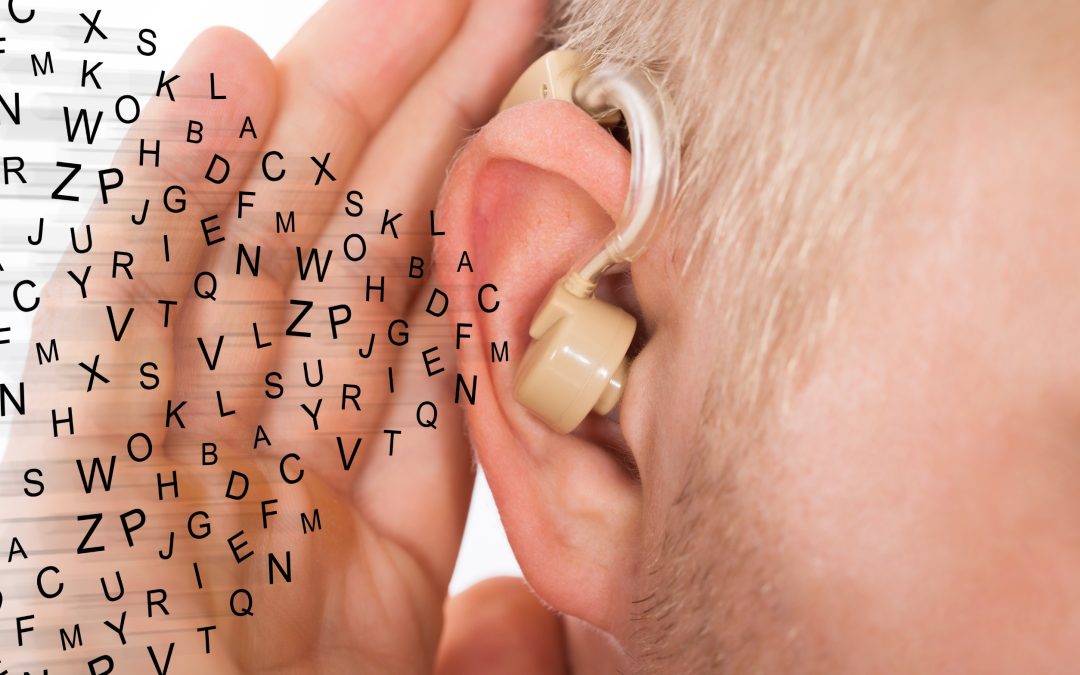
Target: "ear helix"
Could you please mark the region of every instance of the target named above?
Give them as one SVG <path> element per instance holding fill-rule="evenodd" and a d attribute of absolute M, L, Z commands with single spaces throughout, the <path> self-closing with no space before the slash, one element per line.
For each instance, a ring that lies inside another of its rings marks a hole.
<path fill-rule="evenodd" d="M 590 73 L 585 56 L 569 50 L 557 50 L 542 57 L 525 72 L 503 103 L 503 109 L 529 100 L 554 98 L 574 101 L 602 124 L 613 120 L 613 110 L 622 111 L 631 141 L 631 183 L 624 212 L 614 232 L 588 252 L 569 273 L 554 286 L 536 314 L 528 332 L 533 340 L 519 365 L 514 384 L 514 398 L 559 433 L 572 432 L 592 411 L 605 416 L 616 406 L 622 394 L 629 367 L 627 356 L 637 325 L 632 315 L 594 296 L 597 281 L 614 266 L 632 261 L 645 250 L 659 221 L 664 219 L 677 179 L 677 153 L 665 151 L 663 130 L 664 100 L 659 90 L 644 72 L 606 68 Z"/>

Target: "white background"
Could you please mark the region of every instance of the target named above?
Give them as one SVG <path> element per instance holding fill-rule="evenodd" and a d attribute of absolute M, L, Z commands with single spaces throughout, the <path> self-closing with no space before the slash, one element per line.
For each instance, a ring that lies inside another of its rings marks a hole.
<path fill-rule="evenodd" d="M 45 27 L 80 26 L 83 35 L 86 25 L 78 15 L 82 11 L 92 17 L 98 8 L 103 11 L 98 23 L 107 34 L 128 42 L 134 52 L 137 30 L 150 27 L 158 33 L 155 68 L 167 69 L 177 60 L 188 42 L 204 29 L 217 25 L 231 26 L 248 34 L 270 55 L 276 54 L 296 31 L 323 3 L 312 0 L 188 0 L 169 2 L 152 2 L 133 0 L 101 0 L 83 5 L 76 0 L 16 0 L 15 7 L 20 15 L 35 8 L 43 21 L 17 26 L 6 16 L 6 5 L 0 9 L 0 36 L 8 36 L 8 43 L 0 43 L 9 53 L 0 56 L 0 91 L 8 96 L 17 82 L 23 92 L 24 117 L 27 107 L 48 108 L 49 92 L 34 84 L 34 93 L 26 92 L 30 59 L 14 61 L 19 52 L 11 39 L 14 34 L 35 36 L 44 51 L 54 45 L 62 48 L 54 55 L 56 70 L 74 67 L 76 82 L 82 62 L 63 62 L 59 57 L 65 42 L 56 43 L 58 36 L 44 32 Z M 0 380 L 12 386 L 19 382 L 31 316 L 13 311 L 10 293 L 18 279 L 31 278 L 43 282 L 55 264 L 59 246 L 50 251 L 29 251 L 24 238 L 34 232 L 43 208 L 40 201 L 0 199 L 0 259 L 5 271 L 0 274 L 0 326 L 12 326 L 11 343 L 0 352 Z M 460 557 L 450 587 L 454 594 L 487 577 L 519 573 L 486 482 L 481 474 L 477 483 Z M 58 129 L 46 129 L 31 142 L 13 140 L 5 114 L 0 110 L 0 149 L 5 155 L 24 153 L 29 158 L 50 158 L 47 139 L 62 138 L 63 118 L 54 114 L 24 122 L 19 135 L 22 140 L 36 126 L 59 125 Z M 119 129 L 103 129 L 103 140 L 119 141 Z M 362 64 L 341 64 L 337 67 L 362 67 Z M 6 438 L 6 425 L 0 425 L 0 434 Z"/>

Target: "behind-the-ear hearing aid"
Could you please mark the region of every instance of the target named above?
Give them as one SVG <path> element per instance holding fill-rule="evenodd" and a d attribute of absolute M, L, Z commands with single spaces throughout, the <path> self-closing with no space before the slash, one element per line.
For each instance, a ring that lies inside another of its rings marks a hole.
<path fill-rule="evenodd" d="M 626 122 L 631 148 L 631 179 L 623 214 L 613 233 L 585 255 L 552 289 L 529 326 L 532 341 L 519 366 L 514 382 L 514 398 L 557 431 L 568 434 L 592 412 L 602 415 L 610 414 L 621 397 L 629 366 L 627 355 L 637 327 L 633 316 L 593 295 L 600 278 L 617 266 L 631 262 L 646 249 L 659 221 L 663 220 L 677 181 L 677 152 L 665 152 L 664 117 L 665 107 L 661 92 L 644 71 L 604 67 L 589 71 L 584 54 L 570 50 L 548 52 L 522 75 L 502 104 L 502 109 L 535 99 L 555 99 L 573 102 L 605 125 L 618 120 L 618 112 Z"/>

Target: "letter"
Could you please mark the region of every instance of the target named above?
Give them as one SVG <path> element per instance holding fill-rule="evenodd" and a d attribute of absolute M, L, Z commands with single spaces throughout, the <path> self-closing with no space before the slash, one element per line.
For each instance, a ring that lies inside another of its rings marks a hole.
<path fill-rule="evenodd" d="M 267 500 L 264 500 L 260 503 L 262 518 L 263 529 L 267 529 L 269 517 L 278 514 L 278 511 L 272 509 L 268 509 L 269 506 L 278 503 L 278 499 L 271 499 Z"/>
<path fill-rule="evenodd" d="M 32 71 L 33 76 L 36 77 L 49 73 L 55 74 L 55 70 L 51 52 L 46 52 L 44 62 L 39 61 L 37 55 L 31 53 Z"/>
<path fill-rule="evenodd" d="M 145 52 L 141 45 L 137 47 L 138 53 L 144 56 L 152 56 L 156 53 L 157 49 L 156 43 L 150 38 L 157 38 L 157 34 L 153 29 L 145 28 L 139 31 L 139 42 L 149 47 Z"/>
<path fill-rule="evenodd" d="M 215 73 L 211 72 L 210 75 L 210 82 L 211 100 L 224 100 L 228 97 L 225 95 L 218 95 L 216 92 L 216 88 Z"/>
<path fill-rule="evenodd" d="M 79 16 L 88 24 L 88 28 L 86 36 L 84 40 L 84 44 L 88 44 L 92 36 L 96 33 L 103 41 L 108 39 L 104 32 L 97 26 L 97 22 L 99 19 L 101 14 L 101 10 L 97 10 L 93 19 L 90 19 L 85 13 L 80 13 Z"/>
<path fill-rule="evenodd" d="M 350 306 L 346 304 L 341 304 L 330 307 L 328 311 L 332 334 L 332 340 L 338 340 L 338 326 L 346 324 L 350 321 L 352 315 Z M 344 310 L 344 318 L 340 319 L 336 319 L 336 312 L 340 310 Z"/>
<path fill-rule="evenodd" d="M 144 159 L 149 156 L 154 158 L 154 168 L 160 168 L 161 142 L 159 138 L 154 141 L 154 150 L 148 150 L 146 146 L 146 139 L 140 139 L 139 162 L 140 167 L 144 166 Z"/>
<path fill-rule="evenodd" d="M 363 196 L 361 192 L 357 190 L 349 190 L 346 198 L 348 204 L 345 209 L 346 214 L 353 218 L 358 217 L 363 214 L 363 206 L 362 202 Z M 351 207 L 355 207 L 355 210 L 351 210 Z"/>
<path fill-rule="evenodd" d="M 42 579 L 46 572 L 51 572 L 58 575 L 60 571 L 57 567 L 51 565 L 43 568 L 37 573 L 36 583 L 39 594 L 46 599 L 53 599 L 59 596 L 63 591 L 65 583 L 61 582 L 57 585 L 56 590 L 50 593 L 45 590 L 42 581 Z"/>
<path fill-rule="evenodd" d="M 400 430 L 385 430 L 384 428 L 384 433 L 389 436 L 389 456 L 393 456 L 394 444 L 394 440 L 396 436 L 402 433 Z"/>
<path fill-rule="evenodd" d="M 251 593 L 245 589 L 241 588 L 234 591 L 230 598 L 230 608 L 233 614 L 238 617 L 245 616 L 253 616 L 252 607 L 253 603 Z M 241 596 L 245 598 L 246 605 L 242 605 L 241 609 L 237 610 L 236 601 L 237 596 Z"/>
<path fill-rule="evenodd" d="M 140 225 L 145 224 L 148 213 L 150 199 L 145 199 L 143 205 L 141 214 L 137 213 L 133 213 L 131 217 L 132 223 L 135 225 Z"/>
<path fill-rule="evenodd" d="M 169 321 L 170 307 L 178 304 L 178 301 L 166 300 L 159 300 L 158 303 L 165 306 L 164 319 L 163 327 L 168 328 L 169 326 Z"/>
<path fill-rule="evenodd" d="M 283 234 L 291 232 L 296 233 L 295 216 L 295 212 L 290 210 L 287 222 L 283 217 L 282 212 L 276 212 L 276 223 L 275 232 Z"/>
<path fill-rule="evenodd" d="M 390 343 L 396 346 L 404 346 L 408 344 L 409 340 L 409 335 L 408 331 L 409 325 L 404 319 L 395 319 L 390 324 L 387 332 Z M 395 326 L 399 325 L 402 327 L 396 338 L 393 331 Z"/>
<path fill-rule="evenodd" d="M 36 241 L 32 235 L 28 235 L 27 240 L 31 245 L 36 246 L 41 244 L 43 239 L 44 221 L 44 217 L 39 218 L 39 224 L 37 236 Z"/>
<path fill-rule="evenodd" d="M 307 516 L 304 512 L 301 512 L 302 532 L 304 534 L 322 529 L 319 509 L 315 508 L 310 521 Z"/>
<path fill-rule="evenodd" d="M 39 478 L 43 478 L 43 470 L 36 468 L 29 468 L 24 473 L 24 482 L 28 485 L 34 485 L 38 487 L 34 492 L 28 487 L 24 488 L 24 494 L 29 497 L 37 497 L 42 495 L 45 490 L 45 485 Z M 31 475 L 36 475 L 37 478 L 32 478 Z"/>
<path fill-rule="evenodd" d="M 285 464 L 288 460 L 292 459 L 299 462 L 300 456 L 294 453 L 289 453 L 281 457 L 279 464 L 279 472 L 282 479 L 286 484 L 292 485 L 301 482 L 305 474 L 305 470 L 301 468 L 295 479 L 290 479 L 285 470 Z"/>
<path fill-rule="evenodd" d="M 10 333 L 12 327 L 8 326 L 9 327 L 0 327 L 0 333 Z M 11 343 L 10 339 L 6 338 L 2 338 L 0 341 L 0 345 L 7 344 Z"/>
<path fill-rule="evenodd" d="M 66 423 L 68 427 L 68 435 L 73 436 L 75 435 L 74 429 L 72 408 L 69 406 L 67 409 L 67 417 L 63 418 L 58 418 L 56 409 L 51 410 L 53 437 L 55 438 L 59 438 L 59 428 L 61 424 Z"/>
<path fill-rule="evenodd" d="M 131 535 L 136 531 L 142 528 L 146 522 L 145 512 L 137 507 L 122 514 L 120 517 L 126 539 L 130 548 L 134 546 L 134 542 Z M 129 526 L 128 519 L 131 516 L 138 516 L 137 524 L 133 526 Z"/>
<path fill-rule="evenodd" d="M 313 259 L 314 261 L 317 279 L 319 283 L 323 282 L 331 260 L 333 250 L 328 250 L 324 259 L 320 260 L 318 249 L 312 248 L 308 255 L 307 261 L 305 265 L 301 247 L 297 246 L 296 249 L 300 280 L 307 281 Z"/>
<path fill-rule="evenodd" d="M 261 342 L 257 323 L 253 322 L 252 324 L 256 346 L 257 349 L 262 349 L 273 345 L 272 341 Z"/>
<path fill-rule="evenodd" d="M 151 645 L 147 645 L 147 648 L 156 671 L 157 675 L 167 675 L 169 666 L 175 645 L 175 642 L 170 642 L 164 664 L 160 664 L 154 649 Z"/>
<path fill-rule="evenodd" d="M 140 372 L 144 378 L 140 383 L 141 388 L 148 391 L 156 389 L 160 383 L 160 378 L 156 373 L 158 366 L 155 362 L 146 362 L 141 365 Z M 147 372 L 150 368 L 155 372 Z"/>
<path fill-rule="evenodd" d="M 250 484 L 249 480 L 246 474 L 232 469 L 229 479 L 225 495 L 229 499 L 240 501 L 246 497 Z M 243 481 L 243 485 L 242 490 L 239 495 L 234 495 L 233 492 L 234 481 L 238 478 Z"/>
<path fill-rule="evenodd" d="M 358 400 L 361 394 L 361 388 L 355 384 L 347 383 L 342 385 L 342 397 L 341 408 L 344 412 L 346 401 L 352 401 L 356 411 L 361 411 L 361 407 Z M 348 393 L 353 390 L 355 393 L 351 395 Z"/>
<path fill-rule="evenodd" d="M 165 604 L 167 597 L 167 592 L 163 589 L 151 589 L 146 592 L 147 600 L 147 606 L 148 618 L 153 618 L 153 607 L 159 607 L 166 616 L 171 615 Z M 160 596 L 160 599 L 156 600 L 152 599 L 156 596 Z"/>
<path fill-rule="evenodd" d="M 211 215 L 201 220 L 201 225 L 206 243 L 208 247 L 224 241 L 224 235 L 220 236 L 215 239 L 211 237 L 213 233 L 221 230 L 221 227 L 216 225 L 208 228 L 208 224 L 218 219 L 218 215 Z"/>
<path fill-rule="evenodd" d="M 114 168 L 98 171 L 99 183 L 102 201 L 104 205 L 109 205 L 108 192 L 109 192 L 122 186 L 124 182 L 124 177 L 121 170 Z M 115 182 L 106 182 L 106 176 L 116 176 Z"/>
<path fill-rule="evenodd" d="M 20 24 L 28 23 L 33 19 L 36 14 L 36 10 L 31 9 L 27 15 L 21 17 L 16 14 L 14 4 L 15 0 L 8 0 L 9 14 L 13 21 Z"/>
<path fill-rule="evenodd" d="M 90 671 L 90 675 L 111 675 L 114 668 L 114 662 L 111 656 L 107 655 L 102 655 L 88 662 L 87 665 Z M 97 667 L 101 663 L 106 663 L 106 670 L 99 671 Z"/>
<path fill-rule="evenodd" d="M 327 168 L 332 153 L 327 152 L 322 162 L 320 162 L 315 156 L 309 157 L 317 166 L 319 170 L 314 183 L 315 186 L 320 185 L 322 177 L 325 175 L 333 182 L 337 180 L 331 172 Z"/>
<path fill-rule="evenodd" d="M 210 357 L 204 341 L 201 336 L 197 336 L 197 342 L 204 358 L 204 361 L 210 371 L 214 371 L 218 362 L 220 356 L 224 338 L 224 335 L 220 335 L 218 339 L 213 358 Z"/>
<path fill-rule="evenodd" d="M 436 318 L 442 317 L 447 311 L 449 303 L 449 299 L 447 295 L 437 287 L 433 288 L 433 289 L 425 310 L 428 314 Z M 433 308 L 437 298 L 441 299 L 441 309 L 435 311 Z"/>
<path fill-rule="evenodd" d="M 40 305 L 40 299 L 36 296 L 31 305 L 23 305 L 19 291 L 22 287 L 27 286 L 35 289 L 36 283 L 31 280 L 21 280 L 14 285 L 13 294 L 14 303 L 19 310 L 26 313 L 32 312 Z"/>
<path fill-rule="evenodd" d="M 217 464 L 218 458 L 217 449 L 218 449 L 216 444 L 212 442 L 204 442 L 202 445 L 202 466 L 211 466 Z M 207 460 L 212 457 L 212 462 Z"/>
<path fill-rule="evenodd" d="M 317 431 L 319 428 L 317 419 L 323 399 L 319 398 L 313 412 L 305 403 L 301 403 L 301 408 L 306 412 L 313 422 L 313 429 Z"/>
<path fill-rule="evenodd" d="M 76 554 L 86 554 L 104 551 L 105 546 L 98 546 L 88 547 L 86 546 L 103 517 L 101 513 L 78 515 L 77 521 L 91 520 L 92 522 L 85 535 L 76 550 Z"/>
<path fill-rule="evenodd" d="M 163 560 L 167 560 L 171 558 L 173 554 L 175 546 L 175 534 L 174 530 L 169 532 L 168 544 L 167 548 L 159 551 L 159 558 Z"/>
<path fill-rule="evenodd" d="M 432 377 L 446 370 L 442 366 L 433 371 L 432 366 L 442 360 L 437 355 L 429 359 L 429 355 L 438 351 L 438 345 L 435 346 L 423 351 L 422 354 L 426 369 L 429 377 Z"/>
<path fill-rule="evenodd" d="M 419 427 L 437 429 L 436 423 L 438 416 L 438 410 L 436 405 L 430 401 L 423 401 L 417 406 L 416 413 L 416 419 Z M 427 416 L 422 415 L 425 410 L 431 410 Z"/>
<path fill-rule="evenodd" d="M 371 333 L 369 340 L 369 344 L 367 348 L 366 353 L 363 347 L 358 348 L 358 352 L 360 357 L 366 359 L 370 357 L 373 350 L 374 338 L 374 333 Z"/>
<path fill-rule="evenodd" d="M 184 197 L 187 195 L 185 188 L 179 185 L 171 185 L 166 190 L 163 197 L 163 204 L 167 211 L 171 213 L 181 213 L 185 211 L 187 203 Z M 170 196 L 174 191 L 178 191 L 181 196 L 170 203 Z"/>
<path fill-rule="evenodd" d="M 233 554 L 237 564 L 241 563 L 252 556 L 254 552 L 250 550 L 240 556 L 241 550 L 248 546 L 247 540 L 245 539 L 237 544 L 235 540 L 243 538 L 244 531 L 240 530 L 227 539 L 229 547 Z"/>
<path fill-rule="evenodd" d="M 463 250 L 462 255 L 459 261 L 459 264 L 456 271 L 460 273 L 463 268 L 467 267 L 470 273 L 473 273 L 474 271 L 469 255 L 467 250 Z"/>
<path fill-rule="evenodd" d="M 291 583 L 292 572 L 291 563 L 291 551 L 286 551 L 285 556 L 285 564 L 284 569 L 272 552 L 268 554 L 269 570 L 269 585 L 274 585 L 274 573 L 275 567 L 286 583 Z"/>
<path fill-rule="evenodd" d="M 463 329 L 467 329 L 473 327 L 473 324 L 469 323 L 456 323 L 456 349 L 460 351 L 462 341 L 465 339 L 472 338 L 471 333 L 463 332 Z"/>
<path fill-rule="evenodd" d="M 196 511 L 189 516 L 187 526 L 189 535 L 196 540 L 201 540 L 206 538 L 211 535 L 212 531 L 209 514 L 203 511 Z M 203 520 L 197 531 L 193 524 L 196 516 L 200 516 Z"/>
<path fill-rule="evenodd" d="M 193 285 L 193 289 L 196 296 L 204 300 L 208 299 L 216 303 L 217 280 L 215 275 L 211 272 L 207 271 L 203 271 L 196 275 Z M 209 285 L 200 283 L 205 279 L 209 279 Z"/>
<path fill-rule="evenodd" d="M 303 307 L 303 308 L 286 330 L 286 336 L 297 337 L 311 337 L 311 333 L 307 331 L 300 331 L 294 330 L 297 326 L 312 307 L 314 303 L 310 301 L 291 299 L 289 304 Z"/>
<path fill-rule="evenodd" d="M 7 417 L 6 405 L 9 400 L 19 415 L 25 415 L 25 382 L 19 382 L 19 395 L 17 399 L 14 396 L 6 383 L 0 383 L 0 417 Z"/>
<path fill-rule="evenodd" d="M 263 155 L 262 162 L 262 171 L 265 178 L 271 182 L 277 182 L 283 179 L 286 174 L 286 170 L 282 169 L 279 173 L 273 176 L 269 172 L 267 164 L 267 159 L 272 156 L 276 157 L 280 160 L 285 159 L 281 152 L 271 150 Z"/>
<path fill-rule="evenodd" d="M 219 417 L 223 418 L 232 415 L 236 413 L 235 409 L 226 411 L 222 398 L 222 394 L 220 390 L 216 390 L 216 396 L 219 414 Z"/>
<path fill-rule="evenodd" d="M 141 114 L 141 107 L 137 99 L 133 95 L 125 94 L 116 99 L 114 110 L 117 120 L 125 124 L 129 125 L 137 121 Z M 122 101 L 130 101 L 134 108 L 134 113 L 130 118 L 122 116 L 121 105 Z"/>
<path fill-rule="evenodd" d="M 259 258 L 262 254 L 262 246 L 255 245 L 255 258 L 253 261 L 251 256 L 247 255 L 247 247 L 242 244 L 237 244 L 237 275 L 240 276 L 240 263 L 242 260 L 247 267 L 247 271 L 251 272 L 252 276 L 259 276 Z"/>
<path fill-rule="evenodd" d="M 242 127 L 239 137 L 242 141 L 246 133 L 250 133 L 253 140 L 257 140 L 257 136 L 253 122 L 251 117 L 247 116 Z"/>
<path fill-rule="evenodd" d="M 107 476 L 101 458 L 95 457 L 91 460 L 89 476 L 87 476 L 82 459 L 77 459 L 76 463 L 85 494 L 92 494 L 94 490 L 95 475 L 101 478 L 103 492 L 110 492 L 115 469 L 116 459 L 116 455 L 111 455 L 109 459 L 109 467 Z"/>
<path fill-rule="evenodd" d="M 445 231 L 436 231 L 435 220 L 435 215 L 434 210 L 429 210 L 430 224 L 430 233 L 432 237 L 439 236 L 445 236 Z"/>
<path fill-rule="evenodd" d="M 16 618 L 16 623 L 18 644 L 19 648 L 23 646 L 23 640 L 22 636 L 27 633 L 35 631 L 33 627 L 24 628 L 22 624 L 24 620 L 28 622 L 34 619 L 36 615 L 26 615 L 24 616 L 20 616 Z"/>
<path fill-rule="evenodd" d="M 22 184 L 27 184 L 27 179 L 22 175 L 22 171 L 25 167 L 25 161 L 20 157 L 4 157 L 4 185 L 10 184 L 9 176 L 13 174 L 18 177 Z M 61 187 L 67 184 L 66 180 Z M 73 198 L 72 201 L 77 201 L 77 198 Z M 56 194 L 54 191 L 54 198 L 56 198 Z M 60 166 L 62 163 L 58 163 Z"/>
<path fill-rule="evenodd" d="M 509 361 L 508 341 L 504 340 L 501 346 L 501 350 L 497 350 L 497 346 L 495 342 L 490 342 L 491 356 L 491 363 Z"/>
<path fill-rule="evenodd" d="M 398 235 L 395 224 L 395 221 L 403 215 L 403 214 L 399 212 L 391 218 L 390 215 L 389 209 L 384 210 L 384 217 L 380 234 L 385 235 L 387 227 L 389 227 L 392 233 L 393 239 L 398 239 Z"/>
<path fill-rule="evenodd" d="M 121 325 L 118 330 L 116 323 L 114 311 L 112 305 L 107 305 L 107 312 L 115 342 L 121 341 L 134 311 L 134 307 L 129 308 Z"/>
<path fill-rule="evenodd" d="M 129 280 L 135 280 L 130 268 L 134 261 L 133 254 L 126 251 L 116 250 L 113 255 L 112 278 L 116 280 L 118 270 L 123 269 Z M 121 262 L 122 257 L 124 261 Z"/>
<path fill-rule="evenodd" d="M 179 499 L 178 478 L 177 473 L 174 469 L 171 474 L 172 479 L 169 481 L 163 481 L 163 476 L 161 472 L 157 472 L 157 481 L 159 501 L 164 501 L 164 489 L 167 487 L 172 487 L 173 495 L 173 499 Z"/>
<path fill-rule="evenodd" d="M 492 305 L 489 309 L 484 302 L 484 291 L 489 288 L 494 292 L 498 292 L 497 287 L 493 284 L 487 283 L 480 287 L 478 294 L 478 304 L 482 311 L 486 313 L 494 313 L 500 305 L 500 301 L 496 300 L 493 306 Z"/>
<path fill-rule="evenodd" d="M 78 202 L 80 197 L 69 195 L 61 194 L 63 190 L 75 177 L 81 170 L 82 164 L 63 162 L 56 162 L 57 168 L 70 169 L 68 174 L 55 189 L 51 194 L 51 198 L 55 200 Z M 5 158 L 5 184 L 7 181 L 7 167 Z M 23 183 L 27 182 L 23 179 Z"/>
<path fill-rule="evenodd" d="M 383 303 L 386 295 L 384 294 L 385 288 L 385 276 L 380 277 L 380 281 L 379 284 L 372 284 L 372 277 L 368 275 L 366 282 L 366 287 L 365 302 L 371 302 L 371 295 L 373 290 L 377 290 L 379 293 L 379 298 L 378 302 Z"/>
<path fill-rule="evenodd" d="M 68 274 L 75 282 L 79 286 L 82 299 L 87 299 L 87 294 L 86 285 L 91 267 L 86 265 L 82 278 L 80 279 L 74 272 L 69 270 Z"/>
<path fill-rule="evenodd" d="M 96 75 L 96 70 L 103 65 L 103 62 L 96 63 L 92 68 L 88 68 L 88 61 L 84 59 L 82 64 L 81 87 L 86 89 L 87 81 L 88 79 L 92 80 L 96 89 L 101 90 L 102 87 Z"/>
<path fill-rule="evenodd" d="M 206 180 L 218 185 L 222 184 L 227 180 L 231 168 L 228 160 L 216 153 L 215 153 L 207 170 L 205 176 Z M 219 162 L 223 165 L 224 169 L 223 175 L 219 178 L 213 177 L 214 168 Z"/>
<path fill-rule="evenodd" d="M 11 563 L 16 552 L 25 560 L 29 558 L 28 557 L 21 543 L 17 537 L 12 539 L 10 550 L 9 551 L 8 563 Z"/>
<path fill-rule="evenodd" d="M 180 410 L 187 404 L 187 401 L 183 401 L 174 409 L 170 398 L 167 403 L 167 414 L 165 422 L 165 428 L 171 428 L 171 422 L 174 417 L 181 429 L 187 428 L 179 414 Z"/>
<path fill-rule="evenodd" d="M 203 140 L 203 134 L 204 126 L 199 120 L 189 120 L 187 135 L 187 143 L 192 144 L 200 144 Z"/>
<path fill-rule="evenodd" d="M 75 624 L 72 636 L 69 638 L 65 629 L 61 627 L 60 631 L 62 651 L 67 651 L 68 648 L 74 648 L 77 646 L 82 646 L 83 642 L 81 634 L 80 624 Z"/>
<path fill-rule="evenodd" d="M 126 450 L 129 457 L 136 463 L 141 463 L 147 461 L 152 455 L 153 448 L 151 439 L 147 434 L 140 432 L 136 432 L 129 436 L 126 446 Z M 134 439 L 142 439 L 145 445 L 145 454 L 140 456 L 135 453 L 133 446 Z"/>
<path fill-rule="evenodd" d="M 472 385 L 471 389 L 466 385 L 463 377 L 459 372 L 457 375 L 455 390 L 455 403 L 460 403 L 460 395 L 463 390 L 470 405 L 475 405 L 475 396 L 477 384 L 477 375 L 472 375 Z"/>
<path fill-rule="evenodd" d="M 99 578 L 102 587 L 104 596 L 108 602 L 116 602 L 123 598 L 125 592 L 123 580 L 120 571 L 116 570 L 115 575 L 118 585 L 118 590 L 115 597 L 110 593 L 104 577 Z M 120 627 L 122 631 L 124 616 L 126 616 L 126 611 L 122 617 Z"/>
<path fill-rule="evenodd" d="M 100 380 L 104 383 L 107 384 L 111 381 L 99 373 L 97 369 L 100 358 L 100 354 L 95 356 L 93 365 L 89 366 L 82 361 L 78 365 L 85 370 L 90 373 L 90 379 L 88 383 L 87 392 L 91 392 L 95 380 Z"/>
<path fill-rule="evenodd" d="M 336 437 L 343 468 L 344 471 L 349 471 L 356 457 L 362 441 L 362 437 L 357 437 L 353 444 L 353 448 L 348 458 L 345 457 L 344 443 L 341 436 Z"/>
<path fill-rule="evenodd" d="M 253 444 L 253 449 L 257 449 L 260 443 L 264 443 L 270 447 L 272 444 L 264 428 L 260 423 L 257 427 Z"/>
<path fill-rule="evenodd" d="M 424 275 L 424 259 L 416 256 L 412 256 L 410 261 L 409 278 L 418 279 L 422 278 Z"/>
<path fill-rule="evenodd" d="M 238 201 L 238 211 L 237 220 L 242 219 L 242 214 L 245 207 L 254 207 L 254 202 L 249 202 L 245 200 L 245 197 L 256 197 L 257 193 L 253 191 L 240 191 Z"/>
<path fill-rule="evenodd" d="M 324 376 L 322 361 L 321 358 L 316 361 L 317 365 L 318 379 L 313 382 L 310 374 L 308 361 L 304 361 L 303 366 L 304 379 L 307 386 L 314 388 L 319 386 L 323 382 Z"/>
<path fill-rule="evenodd" d="M 210 631 L 217 629 L 216 625 L 211 625 L 213 626 L 208 626 L 196 628 L 198 632 L 204 632 L 205 642 L 205 654 L 207 655 L 211 654 L 210 639 Z"/>
<path fill-rule="evenodd" d="M 14 95 L 14 108 L 8 105 L 7 100 L 2 96 L 0 96 L 0 105 L 2 105 L 13 124 L 17 125 L 17 126 L 21 124 L 21 106 L 20 95 L 17 91 Z"/>
<path fill-rule="evenodd" d="M 284 392 L 284 387 L 278 383 L 282 378 L 281 372 L 271 371 L 265 376 L 264 381 L 267 387 L 272 387 L 278 392 L 275 394 L 271 394 L 269 389 L 265 390 L 264 392 L 267 398 L 274 399 L 280 398 Z M 271 382 L 272 377 L 276 379 L 276 382 Z"/>
<path fill-rule="evenodd" d="M 163 241 L 164 257 L 166 263 L 171 262 L 169 242 L 168 235 L 167 233 L 163 233 L 162 237 Z"/>
<path fill-rule="evenodd" d="M 343 251 L 347 259 L 353 262 L 359 262 L 366 256 L 367 250 L 366 241 L 363 236 L 357 233 L 352 233 L 347 236 L 343 243 Z M 361 248 L 359 255 L 354 255 L 350 253 L 349 242 L 357 239 L 359 240 Z"/>
<path fill-rule="evenodd" d="M 64 106 L 63 109 L 68 142 L 74 143 L 80 126 L 81 126 L 87 143 L 92 145 L 96 138 L 103 115 L 102 111 L 97 112 L 95 120 L 91 128 L 88 112 L 84 109 L 81 109 L 76 116 L 73 124 L 70 117 L 70 110 L 68 106 Z"/>
<path fill-rule="evenodd" d="M 124 634 L 124 628 L 126 621 L 126 610 L 124 610 L 121 615 L 119 625 L 116 625 L 107 620 L 104 621 L 105 626 L 109 628 L 118 635 L 122 646 L 126 645 L 126 638 Z"/>

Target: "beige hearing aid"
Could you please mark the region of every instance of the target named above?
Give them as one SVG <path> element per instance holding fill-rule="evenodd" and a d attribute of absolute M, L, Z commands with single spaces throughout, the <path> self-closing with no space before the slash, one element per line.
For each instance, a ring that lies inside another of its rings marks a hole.
<path fill-rule="evenodd" d="M 529 326 L 532 341 L 519 366 L 514 382 L 514 398 L 558 432 L 567 434 L 579 425 L 591 411 L 604 416 L 612 411 L 621 397 L 629 367 L 626 356 L 634 336 L 637 322 L 629 313 L 594 296 L 599 278 L 616 266 L 631 262 L 646 249 L 659 221 L 663 219 L 677 180 L 677 154 L 665 152 L 663 128 L 664 102 L 661 93 L 645 72 L 606 67 L 590 71 L 585 55 L 571 50 L 557 50 L 544 55 L 523 74 L 501 105 L 503 109 L 535 99 L 569 100 L 591 114 L 599 123 L 609 124 L 625 118 L 631 144 L 631 179 L 624 213 L 614 232 L 585 255 L 551 290 Z"/>

